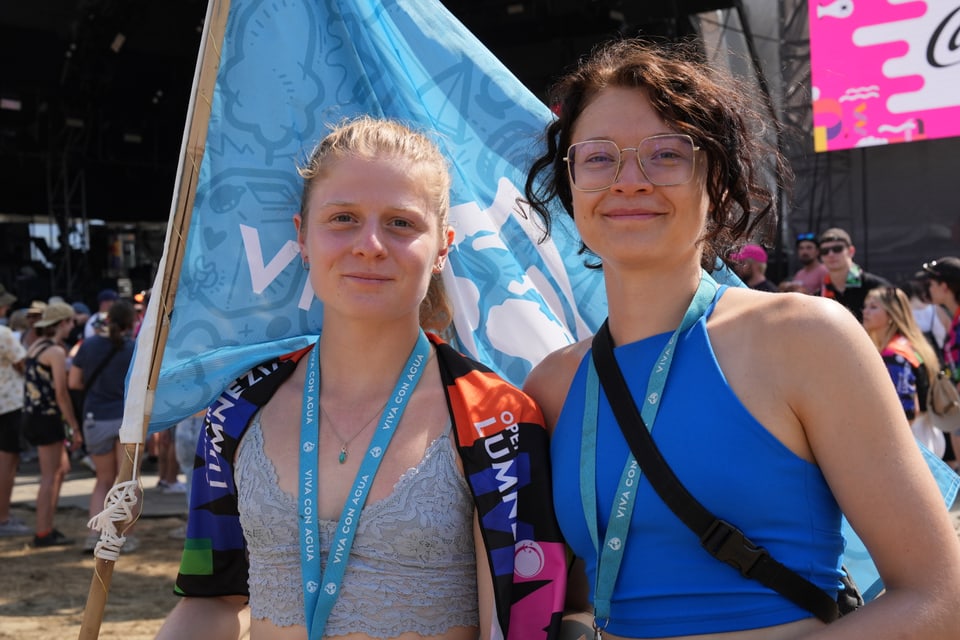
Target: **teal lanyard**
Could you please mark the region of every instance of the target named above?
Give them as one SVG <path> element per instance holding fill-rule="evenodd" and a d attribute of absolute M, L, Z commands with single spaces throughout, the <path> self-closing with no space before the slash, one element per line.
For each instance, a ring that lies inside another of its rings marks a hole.
<path fill-rule="evenodd" d="M 597 568 L 594 595 L 594 624 L 597 629 L 605 629 L 610 617 L 611 600 L 623 557 L 641 472 L 635 457 L 629 452 L 614 499 L 603 546 L 599 547 L 596 471 L 597 422 L 599 399 L 599 381 L 592 357 L 588 357 L 588 367 L 581 441 L 580 488 L 585 517 L 593 545 L 597 552 Z M 641 415 L 648 429 L 652 430 L 671 365 L 679 335 L 694 325 L 706 312 L 715 297 L 718 288 L 717 283 L 704 271 L 699 285 L 679 327 L 672 334 L 651 371 L 644 401 L 641 408 Z"/>
<path fill-rule="evenodd" d="M 337 599 L 348 559 L 362 510 L 379 465 L 411 396 L 423 373 L 430 351 L 430 342 L 421 330 L 416 344 L 404 367 L 384 410 L 367 452 L 360 466 L 344 507 L 328 553 L 326 568 L 320 576 L 319 542 L 317 531 L 317 501 L 316 497 L 318 472 L 317 453 L 319 438 L 318 402 L 320 373 L 318 364 L 319 340 L 310 353 L 304 384 L 302 407 L 301 443 L 299 458 L 300 485 L 298 499 L 299 532 L 306 627 L 310 640 L 318 640 L 323 637 L 327 619 Z"/>

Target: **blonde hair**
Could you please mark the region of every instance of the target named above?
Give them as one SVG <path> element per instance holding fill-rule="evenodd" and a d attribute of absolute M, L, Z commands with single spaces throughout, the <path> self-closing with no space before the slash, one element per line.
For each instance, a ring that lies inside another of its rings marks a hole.
<path fill-rule="evenodd" d="M 891 321 L 884 333 L 879 336 L 878 348 L 884 348 L 898 333 L 907 339 L 913 349 L 920 358 L 928 373 L 930 382 L 935 380 L 939 370 L 939 360 L 934 350 L 915 321 L 908 297 L 905 292 L 898 288 L 889 286 L 875 288 L 868 292 L 866 299 L 876 301 L 884 310 Z"/>
<path fill-rule="evenodd" d="M 447 160 L 434 142 L 424 134 L 416 131 L 397 121 L 362 115 L 338 124 L 314 147 L 305 165 L 298 168 L 298 173 L 304 182 L 300 205 L 301 219 L 300 234 L 304 233 L 308 223 L 307 216 L 309 197 L 314 185 L 326 177 L 328 168 L 341 159 L 348 157 L 366 160 L 389 159 L 402 164 L 411 170 L 415 167 L 421 168 L 424 185 L 428 191 L 433 212 L 437 215 L 441 237 L 444 242 L 448 222 L 451 180 Z M 427 293 L 420 307 L 420 323 L 423 328 L 442 334 L 452 322 L 453 310 L 439 274 L 434 273 L 431 278 Z"/>

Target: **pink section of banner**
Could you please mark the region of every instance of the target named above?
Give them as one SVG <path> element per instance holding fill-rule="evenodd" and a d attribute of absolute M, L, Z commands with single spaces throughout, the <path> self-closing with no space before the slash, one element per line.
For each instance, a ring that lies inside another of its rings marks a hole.
<path fill-rule="evenodd" d="M 960 0 L 810 0 L 809 8 L 815 151 L 827 151 L 960 135 Z"/>

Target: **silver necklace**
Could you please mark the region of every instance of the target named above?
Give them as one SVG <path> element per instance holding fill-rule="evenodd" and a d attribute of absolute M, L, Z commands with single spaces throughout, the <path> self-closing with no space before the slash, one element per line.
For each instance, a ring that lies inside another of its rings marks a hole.
<path fill-rule="evenodd" d="M 375 421 L 377 417 L 381 415 L 389 401 L 389 397 L 386 403 L 370 418 L 360 430 L 348 439 L 344 439 L 338 432 L 334 424 L 332 419 L 321 403 L 320 408 L 321 412 L 328 422 L 332 433 L 337 439 L 341 441 L 341 445 L 338 459 L 340 464 L 344 464 L 348 456 L 348 446 L 350 442 L 362 433 Z"/>

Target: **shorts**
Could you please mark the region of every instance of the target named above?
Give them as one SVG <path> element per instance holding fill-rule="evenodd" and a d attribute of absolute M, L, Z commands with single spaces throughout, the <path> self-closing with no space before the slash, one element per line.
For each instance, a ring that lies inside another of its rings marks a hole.
<path fill-rule="evenodd" d="M 59 415 L 54 416 L 29 414 L 24 412 L 22 416 L 23 434 L 29 444 L 36 447 L 53 444 L 59 441 L 63 443 L 67 438 L 67 426 Z"/>
<path fill-rule="evenodd" d="M 21 453 L 21 429 L 22 411 L 19 409 L 6 413 L 0 415 L 0 451 L 15 454 Z"/>
<path fill-rule="evenodd" d="M 83 435 L 85 448 L 88 454 L 95 455 L 103 455 L 113 452 L 115 448 L 115 444 L 118 440 L 122 420 L 121 418 L 109 420 L 98 420 L 94 419 L 91 427 L 84 423 L 83 430 Z"/>

